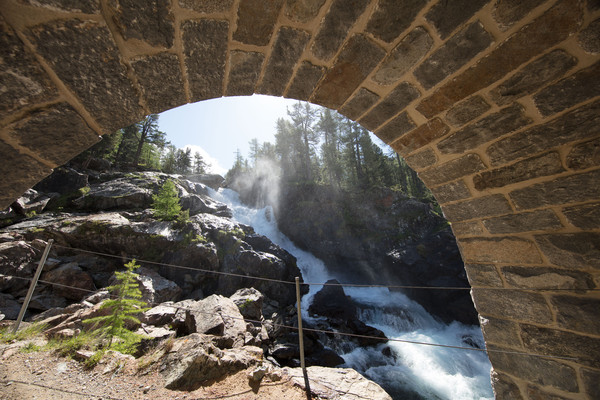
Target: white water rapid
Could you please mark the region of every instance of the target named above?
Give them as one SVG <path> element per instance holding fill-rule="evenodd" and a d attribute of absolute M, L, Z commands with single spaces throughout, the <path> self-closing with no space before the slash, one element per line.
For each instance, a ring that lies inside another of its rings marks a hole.
<path fill-rule="evenodd" d="M 353 368 L 382 386 L 394 399 L 476 400 L 493 399 L 490 377 L 491 366 L 486 353 L 482 352 L 389 341 L 376 347 L 357 347 L 341 355 L 345 361 L 345 366 Z M 437 321 L 418 304 L 400 293 L 390 291 L 386 288 L 360 288 L 344 287 L 346 294 L 359 304 L 360 313 L 359 319 L 367 324 L 383 331 L 388 338 L 465 347 L 475 344 L 480 348 L 485 348 L 480 328 L 455 322 L 447 325 Z M 228 205 L 233 211 L 233 218 L 241 223 L 252 226 L 257 233 L 265 236 L 297 258 L 297 264 L 302 273 L 304 282 L 313 283 L 323 283 L 330 279 L 337 279 L 341 282 L 345 281 L 343 277 L 329 273 L 325 264 L 308 252 L 299 249 L 284 235 L 279 231 L 270 208 L 252 209 L 241 203 L 236 192 L 222 188 L 219 192 L 211 192 L 212 197 Z M 304 320 L 313 321 L 307 311 L 314 295 L 321 289 L 322 285 L 311 285 L 309 293 L 302 298 L 302 315 Z M 391 349 L 391 358 L 381 355 L 386 346 Z"/>

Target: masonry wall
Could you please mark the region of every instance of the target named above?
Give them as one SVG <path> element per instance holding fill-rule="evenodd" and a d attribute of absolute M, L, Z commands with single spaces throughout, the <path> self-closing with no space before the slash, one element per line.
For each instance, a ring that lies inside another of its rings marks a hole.
<path fill-rule="evenodd" d="M 494 390 L 498 399 L 600 399 L 600 56 L 600 2 L 593 0 L 190 0 L 127 1 L 123 0 L 0 0 L 0 156 L 0 207 L 6 207 L 24 191 L 103 136 L 141 119 L 145 115 L 210 98 L 258 93 L 310 101 L 337 110 L 371 130 L 403 156 L 435 194 L 453 228 L 463 256 L 488 348 L 573 358 L 568 360 L 490 352 Z"/>

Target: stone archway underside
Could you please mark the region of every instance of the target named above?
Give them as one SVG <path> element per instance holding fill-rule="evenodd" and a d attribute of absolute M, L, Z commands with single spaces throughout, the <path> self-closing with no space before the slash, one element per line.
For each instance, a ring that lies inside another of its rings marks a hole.
<path fill-rule="evenodd" d="M 108 134 L 149 114 L 209 98 L 259 93 L 305 100 L 335 109 L 365 126 L 403 155 L 437 197 L 457 236 L 489 348 L 576 358 L 569 360 L 491 353 L 497 399 L 591 399 L 600 396 L 600 297 L 596 289 L 600 284 L 600 4 L 594 0 L 167 0 L 153 2 L 114 0 L 1 0 L 0 143 L 0 207 L 4 208 L 29 187 L 98 140 L 98 135 Z"/>

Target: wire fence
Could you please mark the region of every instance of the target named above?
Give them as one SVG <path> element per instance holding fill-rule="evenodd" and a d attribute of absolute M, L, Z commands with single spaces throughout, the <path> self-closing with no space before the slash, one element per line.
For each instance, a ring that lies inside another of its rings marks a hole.
<path fill-rule="evenodd" d="M 485 349 L 468 346 L 461 346 L 417 341 L 395 338 L 391 338 L 376 336 L 356 334 L 347 332 L 310 328 L 304 327 L 303 331 L 326 334 L 329 335 L 354 338 L 375 340 L 383 342 L 393 342 L 434 347 L 463 350 L 487 353 L 495 353 L 526 356 L 573 361 L 578 361 L 578 358 L 572 357 L 549 355 L 497 349 Z M 212 316 L 217 316 L 234 320 L 240 320 L 262 326 L 269 326 L 293 330 L 300 330 L 297 326 L 278 323 L 271 321 L 264 321 L 228 315 L 218 312 L 216 313 L 203 311 L 196 308 L 181 305 L 164 303 L 156 303 L 150 302 L 147 306 L 154 307 L 161 306 L 183 311 L 187 311 Z M 91 290 L 52 282 L 43 280 L 38 280 L 38 282 L 53 286 L 71 289 L 93 294 L 98 292 L 98 290 Z M 33 281 L 29 278 L 8 275 L 0 275 L 0 277 L 4 276 L 27 281 Z M 117 296 L 107 295 L 110 297 L 117 298 Z"/>
<path fill-rule="evenodd" d="M 240 320 L 264 327 L 268 325 L 274 328 L 280 328 L 299 331 L 300 338 L 303 331 L 348 338 L 366 339 L 384 342 L 395 342 L 407 344 L 487 353 L 498 353 L 511 355 L 575 361 L 580 361 L 575 357 L 540 354 L 516 351 L 452 345 L 366 335 L 322 329 L 308 328 L 300 328 L 296 326 L 278 323 L 274 321 L 255 320 L 237 316 L 233 316 L 217 312 L 209 312 L 177 304 L 155 303 L 147 304 L 153 307 L 160 306 L 173 308 L 178 311 L 193 312 L 213 316 L 217 315 L 224 319 Z M 54 246 L 66 250 L 96 255 L 102 257 L 117 258 L 121 260 L 135 260 L 139 263 L 225 276 L 271 282 L 279 284 L 285 284 L 296 285 L 298 296 L 298 312 L 299 323 L 301 327 L 299 287 L 299 281 L 290 281 L 211 270 L 138 259 L 131 257 L 111 254 L 59 245 Z M 343 283 L 322 283 L 304 282 L 303 285 L 352 287 L 373 288 L 435 290 L 471 290 L 471 287 L 446 287 L 395 285 L 374 285 Z M 38 279 L 52 241 L 50 241 L 46 249 L 34 278 L 28 278 L 5 274 L 0 276 L 24 280 L 32 282 L 28 296 L 32 293 L 37 282 L 57 287 L 91 293 L 97 293 L 98 291 Z M 16 380 L 6 382 L 37 386 L 66 393 L 92 397 L 108 398 L 112 400 L 122 400 L 117 398 L 104 395 L 98 395 L 62 389 L 41 384 Z M 503 290 L 525 290 L 548 291 L 563 290 L 580 291 L 583 289 L 556 288 L 513 288 L 483 287 L 480 289 Z M 309 378 L 303 365 L 303 369 L 307 398 L 310 398 L 310 392 L 309 381 L 318 382 Z M 600 289 L 585 289 L 583 290 L 596 291 Z M 302 341 L 301 344 L 301 356 L 303 359 Z M 23 313 L 27 305 L 25 305 L 20 312 Z M 336 389 L 330 388 L 338 392 L 344 393 Z M 214 399 L 229 397 L 225 396 Z"/>
<path fill-rule="evenodd" d="M 334 283 L 326 282 L 322 283 L 312 282 L 300 282 L 300 285 L 311 286 L 334 286 L 364 288 L 410 289 L 421 290 L 470 290 L 474 289 L 497 290 L 517 290 L 540 291 L 600 291 L 600 288 L 569 288 L 531 287 L 514 287 L 510 288 L 504 287 L 476 286 L 475 287 L 449 286 L 395 285 L 385 284 L 366 284 L 344 283 Z M 151 265 L 159 266 L 218 275 L 241 278 L 292 285 L 295 285 L 295 281 L 282 280 L 257 276 L 240 274 L 172 264 L 140 259 L 140 258 L 111 254 L 54 244 L 53 246 L 67 250 L 91 254 L 103 257 L 115 258 L 130 261 L 134 260 L 140 263 Z"/>

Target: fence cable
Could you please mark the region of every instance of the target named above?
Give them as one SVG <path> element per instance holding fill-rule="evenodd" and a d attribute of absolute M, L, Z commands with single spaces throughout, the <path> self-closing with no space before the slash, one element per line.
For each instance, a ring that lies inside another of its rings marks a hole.
<path fill-rule="evenodd" d="M 389 342 L 387 341 L 409 344 L 473 351 L 489 353 L 496 353 L 537 357 L 539 358 L 558 359 L 573 361 L 579 361 L 578 358 L 563 356 L 559 356 L 494 349 L 483 349 L 472 347 L 450 345 L 424 342 L 415 341 L 403 339 L 382 337 L 365 335 L 344 332 L 324 330 L 306 327 L 302 330 L 318 333 L 333 335 L 352 337 L 362 339 L 369 339 L 378 340 L 384 342 Z M 153 307 L 160 306 L 166 307 L 208 315 L 239 320 L 256 324 L 265 325 L 294 330 L 300 330 L 295 326 L 249 319 L 227 315 L 228 314 L 206 312 L 197 309 L 174 304 L 158 303 L 148 303 L 148 305 Z M 99 290 L 92 290 L 40 280 L 38 282 L 60 287 L 67 288 L 96 294 Z M 0 274 L 0 277 L 10 277 L 30 281 L 31 278 L 20 277 Z M 109 295 L 109 297 L 117 298 L 119 297 Z"/>
<path fill-rule="evenodd" d="M 600 288 L 517 288 L 495 287 L 462 287 L 450 286 L 446 287 L 440 286 L 391 285 L 377 284 L 331 283 L 301 282 L 300 285 L 313 286 L 334 286 L 345 287 L 368 288 L 404 289 L 427 290 L 511 290 L 544 291 L 600 291 Z M 147 264 L 154 265 L 218 275 L 230 276 L 240 278 L 251 279 L 278 283 L 295 285 L 295 281 L 289 281 L 256 276 L 239 274 L 185 266 L 174 264 L 145 260 L 133 257 L 123 256 L 82 249 L 74 247 L 70 247 L 54 244 L 53 247 L 59 247 L 66 250 L 72 250 L 96 255 L 104 257 L 116 258 L 130 261 L 134 260 L 142 264 Z"/>

